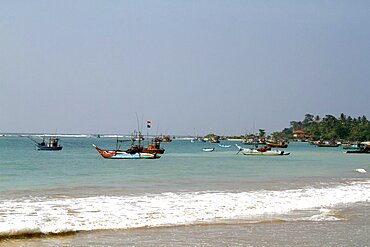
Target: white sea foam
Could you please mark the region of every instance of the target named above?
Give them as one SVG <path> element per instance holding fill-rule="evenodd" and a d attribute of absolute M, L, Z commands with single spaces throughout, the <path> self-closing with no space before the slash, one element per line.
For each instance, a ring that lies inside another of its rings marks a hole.
<path fill-rule="evenodd" d="M 366 173 L 368 172 L 364 169 L 362 168 L 358 168 L 360 169 L 355 169 L 356 172 L 361 173 Z"/>
<path fill-rule="evenodd" d="M 41 134 L 39 135 L 34 135 L 40 137 L 42 138 L 43 137 L 53 137 L 70 138 L 89 138 L 93 136 L 89 134 Z"/>
<path fill-rule="evenodd" d="M 370 202 L 370 181 L 364 182 L 355 182 L 334 187 L 308 188 L 280 191 L 257 191 L 233 193 L 229 192 L 194 192 L 151 194 L 140 196 L 107 196 L 80 198 L 65 198 L 53 199 L 40 197 L 14 200 L 0 200 L 0 236 L 16 235 L 30 233 L 59 233 L 73 231 L 83 231 L 103 229 L 122 229 L 143 227 L 168 226 L 201 223 L 214 223 L 224 220 L 252 220 L 267 214 L 274 215 L 278 214 L 283 215 L 293 211 L 318 209 L 320 213 L 306 219 L 314 221 L 323 220 L 337 220 L 325 208 L 332 208 L 338 206 L 344 206 L 359 202 Z"/>
<path fill-rule="evenodd" d="M 306 219 L 306 220 L 313 221 L 337 221 L 341 220 L 341 219 L 335 216 L 335 212 L 334 210 L 322 208 L 322 209 L 319 210 L 319 214 L 314 215 L 307 218 Z"/>

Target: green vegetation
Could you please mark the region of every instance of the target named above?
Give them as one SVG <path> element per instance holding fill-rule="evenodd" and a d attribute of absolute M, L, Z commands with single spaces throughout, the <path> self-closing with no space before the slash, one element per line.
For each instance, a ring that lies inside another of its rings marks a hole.
<path fill-rule="evenodd" d="M 211 133 L 212 134 L 208 134 L 202 138 L 213 139 L 218 139 L 221 137 L 215 134 Z"/>
<path fill-rule="evenodd" d="M 290 128 L 286 128 L 281 132 L 278 134 L 289 139 L 293 138 L 293 131 L 299 130 L 303 130 L 307 134 L 312 135 L 312 140 L 335 140 L 358 141 L 365 141 L 370 140 L 370 123 L 365 116 L 354 118 L 347 116 L 342 113 L 338 118 L 331 115 L 327 115 L 321 119 L 319 116 L 315 116 L 310 114 L 306 114 L 304 120 L 300 121 L 294 121 L 290 122 Z"/>
<path fill-rule="evenodd" d="M 245 137 L 242 135 L 238 136 L 227 136 L 224 138 L 231 139 L 242 139 Z"/>

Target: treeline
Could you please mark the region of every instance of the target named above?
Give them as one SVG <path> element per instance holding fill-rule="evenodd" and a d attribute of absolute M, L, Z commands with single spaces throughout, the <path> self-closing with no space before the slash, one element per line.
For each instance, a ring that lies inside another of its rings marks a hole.
<path fill-rule="evenodd" d="M 331 115 L 327 115 L 322 118 L 319 115 L 315 116 L 307 113 L 302 121 L 290 121 L 290 127 L 285 129 L 281 132 L 275 133 L 286 139 L 291 139 L 293 136 L 293 132 L 297 130 L 304 130 L 305 134 L 312 135 L 312 140 L 335 140 L 358 141 L 366 141 L 370 140 L 370 122 L 365 116 L 353 118 L 342 113 L 338 118 Z"/>

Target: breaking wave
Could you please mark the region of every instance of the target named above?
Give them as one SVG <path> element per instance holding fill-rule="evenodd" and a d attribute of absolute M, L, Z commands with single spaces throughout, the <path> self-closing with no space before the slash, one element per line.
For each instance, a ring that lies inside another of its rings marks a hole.
<path fill-rule="evenodd" d="M 318 210 L 320 214 L 314 214 L 306 219 L 313 221 L 330 220 L 339 220 L 327 211 L 334 207 L 343 206 L 358 202 L 370 202 L 370 181 L 354 182 L 333 187 L 313 188 L 307 188 L 279 191 L 269 191 L 265 190 L 245 192 L 209 192 L 211 191 L 174 193 L 151 194 L 138 196 L 103 196 L 80 198 L 63 197 L 63 198 L 30 197 L 13 200 L 0 200 L 0 237 L 7 237 L 23 235 L 46 234 L 57 234 L 84 231 L 110 229 L 123 229 L 147 227 L 175 226 L 197 224 L 211 224 L 231 220 L 255 220 L 262 216 L 271 215 L 286 215 L 293 211 L 306 210 Z"/>

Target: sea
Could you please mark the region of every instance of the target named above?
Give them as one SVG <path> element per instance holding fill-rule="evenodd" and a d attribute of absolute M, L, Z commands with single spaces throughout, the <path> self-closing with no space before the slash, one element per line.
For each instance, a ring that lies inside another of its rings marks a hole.
<path fill-rule="evenodd" d="M 215 144 L 176 139 L 162 145 L 166 150 L 159 160 L 111 160 L 102 158 L 91 145 L 94 144 L 104 149 L 113 149 L 117 140 L 111 136 L 98 138 L 87 135 L 72 135 L 60 136 L 63 151 L 37 151 L 33 142 L 25 136 L 9 135 L 0 137 L 0 246 L 300 246 L 370 246 L 370 155 L 344 154 L 342 147 L 332 148 L 316 147 L 307 143 L 291 142 L 284 151 L 291 154 L 282 156 L 248 156 L 237 153 L 236 141 L 222 141 L 230 148 L 224 148 Z M 202 152 L 204 147 L 215 147 L 215 152 Z"/>

